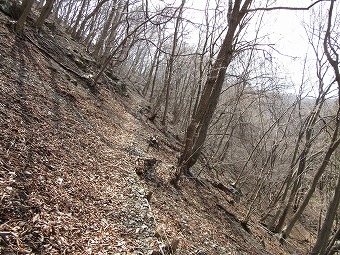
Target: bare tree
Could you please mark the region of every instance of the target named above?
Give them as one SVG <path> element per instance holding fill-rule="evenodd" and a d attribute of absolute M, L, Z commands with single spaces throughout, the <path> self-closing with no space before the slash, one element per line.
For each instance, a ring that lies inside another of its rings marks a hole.
<path fill-rule="evenodd" d="M 109 13 L 102 29 L 99 35 L 99 37 L 96 43 L 95 50 L 94 48 L 93 54 L 97 59 L 99 55 L 100 55 L 103 49 L 105 41 L 108 35 L 108 31 L 109 31 L 111 25 L 112 25 L 115 14 L 118 12 L 118 7 L 117 0 L 114 0 L 111 5 L 110 7 L 111 11 Z"/>
<path fill-rule="evenodd" d="M 175 28 L 173 37 L 172 48 L 167 64 L 165 77 L 164 84 L 165 92 L 166 90 L 164 109 L 163 115 L 161 123 L 165 125 L 167 113 L 168 112 L 169 100 L 170 86 L 172 78 L 174 61 L 176 56 L 176 50 L 177 46 L 179 29 L 183 11 L 184 3 L 185 5 L 185 0 L 182 0 L 181 4 L 178 10 L 178 14 L 176 18 L 175 24 Z"/>
<path fill-rule="evenodd" d="M 22 33 L 24 26 L 26 20 L 30 12 L 34 2 L 34 0 L 24 0 L 20 8 L 21 10 L 21 14 L 18 20 L 15 25 L 15 32 L 19 34 Z"/>
<path fill-rule="evenodd" d="M 50 14 L 53 8 L 53 3 L 54 5 L 55 0 L 47 0 L 45 4 L 42 9 L 40 14 L 38 20 L 37 20 L 35 25 L 37 29 L 41 29 L 46 19 Z M 41 2 L 43 2 L 42 0 Z"/>
<path fill-rule="evenodd" d="M 80 9 L 76 17 L 75 23 L 73 25 L 72 29 L 72 33 L 71 33 L 74 38 L 76 35 L 79 24 L 83 16 L 85 11 L 88 7 L 90 0 L 82 0 Z M 70 6 L 70 14 L 72 11 L 72 6 Z"/>
<path fill-rule="evenodd" d="M 327 249 L 328 241 L 329 238 L 331 233 L 333 222 L 335 218 L 338 207 L 339 209 L 340 199 L 340 176 L 339 174 L 338 181 L 338 182 L 334 192 L 334 196 L 332 200 L 329 205 L 321 230 L 318 235 L 317 241 L 316 242 L 312 250 L 311 254 L 325 254 L 325 250 Z"/>
<path fill-rule="evenodd" d="M 189 170 L 196 162 L 200 153 L 207 134 L 208 127 L 213 114 L 216 107 L 223 84 L 226 72 L 226 70 L 230 63 L 234 54 L 234 47 L 233 43 L 235 34 L 238 27 L 252 1 L 250 0 L 246 0 L 241 7 L 241 0 L 235 0 L 231 13 L 230 20 L 227 32 L 216 60 L 208 77 L 202 96 L 198 105 L 197 110 L 191 121 L 186 131 L 185 146 L 184 150 L 181 155 L 179 162 L 179 170 L 173 182 L 177 187 L 179 179 L 182 174 L 190 174 Z"/>
<path fill-rule="evenodd" d="M 102 0 L 100 1 L 99 1 L 95 8 L 87 15 L 85 17 L 78 28 L 74 27 L 76 28 L 73 30 L 72 36 L 78 39 L 81 37 L 81 33 L 85 32 L 84 31 L 85 26 L 88 21 L 95 16 L 103 5 L 105 3 L 110 0 Z"/>
<path fill-rule="evenodd" d="M 323 42 L 323 49 L 327 59 L 334 72 L 334 81 L 337 86 L 339 95 L 338 99 L 339 105 L 334 121 L 335 125 L 332 136 L 331 141 L 324 155 L 322 162 L 314 176 L 312 183 L 301 204 L 293 216 L 284 229 L 282 234 L 284 238 L 288 237 L 292 229 L 296 222 L 301 216 L 309 202 L 321 177 L 325 171 L 330 161 L 331 156 L 338 147 L 340 143 L 339 133 L 340 123 L 340 82 L 339 61 L 338 54 L 336 50 L 333 46 L 333 42 L 331 39 L 332 17 L 334 4 L 334 0 L 331 0 L 328 16 L 326 30 Z M 323 246 L 318 244 L 315 249 L 319 251 L 319 246 Z M 319 241 L 322 243 L 324 241 Z"/>

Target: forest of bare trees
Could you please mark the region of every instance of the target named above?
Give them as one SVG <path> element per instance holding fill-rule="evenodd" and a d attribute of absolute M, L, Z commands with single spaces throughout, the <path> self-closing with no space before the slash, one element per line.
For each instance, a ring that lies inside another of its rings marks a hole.
<path fill-rule="evenodd" d="M 100 71 L 93 74 L 93 86 L 101 86 L 100 80 L 107 71 L 117 74 L 135 85 L 150 104 L 150 120 L 158 121 L 164 128 L 173 130 L 182 140 L 183 146 L 177 167 L 177 173 L 172 182 L 176 187 L 180 187 L 182 178 L 186 176 L 197 177 L 209 175 L 223 181 L 232 180 L 233 188 L 242 191 L 241 203 L 247 205 L 248 213 L 243 221 L 247 222 L 253 215 L 259 216 L 268 229 L 278 234 L 282 241 L 289 238 L 292 229 L 301 218 L 309 217 L 309 227 L 318 234 L 311 254 L 333 254 L 339 249 L 340 231 L 340 149 L 340 74 L 339 70 L 340 12 L 340 2 L 335 0 L 297 1 L 296 5 L 279 5 L 274 1 L 237 0 L 221 1 L 204 1 L 205 8 L 197 10 L 190 0 L 172 1 L 126 0 L 57 0 L 37 1 L 31 0 L 7 1 L 12 7 L 13 18 L 17 19 L 14 30 L 19 34 L 25 33 L 25 23 L 30 14 L 33 18 L 37 31 L 44 32 L 44 22 L 52 23 L 65 29 L 72 38 L 82 43 L 98 64 Z M 295 26 L 303 26 L 306 36 L 305 47 L 309 49 L 305 59 L 299 59 L 302 70 L 300 84 L 293 83 L 281 70 L 280 58 L 276 55 L 276 45 L 267 43 L 266 36 L 260 30 L 267 26 L 271 29 L 267 16 L 274 15 L 278 10 L 282 13 L 295 12 L 308 13 L 308 20 Z M 190 15 L 195 12 L 201 19 L 189 19 Z"/>

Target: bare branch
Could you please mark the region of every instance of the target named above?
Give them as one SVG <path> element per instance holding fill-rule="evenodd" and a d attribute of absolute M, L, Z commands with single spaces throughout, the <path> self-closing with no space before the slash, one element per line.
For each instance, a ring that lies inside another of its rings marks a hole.
<path fill-rule="evenodd" d="M 246 10 L 246 12 L 264 11 L 282 10 L 291 10 L 289 11 L 299 10 L 303 11 L 311 9 L 313 6 L 321 2 L 327 1 L 331 1 L 329 0 L 317 0 L 317 1 L 313 3 L 307 7 L 287 7 L 283 6 L 273 7 L 262 7 L 251 9 Z"/>
<path fill-rule="evenodd" d="M 332 16 L 334 4 L 335 0 L 331 0 L 331 3 L 329 11 L 328 19 L 327 28 L 323 43 L 324 51 L 325 54 L 329 63 L 330 63 L 333 69 L 334 69 L 335 79 L 337 83 L 339 91 L 339 100 L 340 98 L 340 73 L 338 65 L 338 55 L 334 50 L 334 53 L 336 58 L 335 61 L 332 57 L 330 51 L 329 53 L 328 45 L 331 49 L 330 39 L 332 22 Z"/>

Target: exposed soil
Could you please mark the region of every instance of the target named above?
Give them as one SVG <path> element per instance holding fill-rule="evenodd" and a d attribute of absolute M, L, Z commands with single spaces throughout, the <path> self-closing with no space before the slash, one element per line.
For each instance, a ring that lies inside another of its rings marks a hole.
<path fill-rule="evenodd" d="M 296 241 L 283 247 L 275 237 L 254 220 L 245 225 L 242 221 L 245 209 L 211 181 L 182 178 L 179 191 L 168 184 L 174 173 L 180 144 L 175 138 L 162 132 L 158 125 L 148 120 L 146 103 L 136 90 L 133 84 L 127 84 L 127 92 L 119 81 L 104 75 L 102 82 L 93 87 L 90 76 L 98 71 L 94 61 L 81 46 L 60 30 L 50 31 L 47 27 L 42 35 L 28 25 L 23 36 L 18 36 L 12 32 L 10 19 L 0 13 L 0 209 L 0 254 L 160 254 L 164 253 L 193 254 L 288 254 L 294 250 L 303 255 L 306 245 Z"/>

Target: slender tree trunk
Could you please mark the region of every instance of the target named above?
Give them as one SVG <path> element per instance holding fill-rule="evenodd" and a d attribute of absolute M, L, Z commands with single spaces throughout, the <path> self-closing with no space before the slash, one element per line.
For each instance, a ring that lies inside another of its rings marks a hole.
<path fill-rule="evenodd" d="M 336 150 L 340 143 L 339 133 L 340 119 L 340 81 L 339 62 L 338 58 L 333 59 L 329 51 L 330 49 L 337 56 L 336 52 L 334 52 L 334 48 L 330 45 L 331 43 L 331 35 L 332 17 L 334 4 L 335 0 L 331 0 L 331 2 L 328 14 L 327 27 L 323 42 L 323 49 L 329 63 L 332 67 L 334 72 L 335 77 L 335 81 L 338 87 L 338 93 L 339 107 L 335 119 L 336 125 L 333 134 L 332 140 L 322 162 L 316 174 L 315 175 L 310 188 L 307 193 L 302 203 L 292 218 L 283 231 L 282 236 L 284 238 L 288 237 L 291 231 L 297 220 L 298 220 L 308 204 L 314 192 L 318 182 L 321 177 L 326 169 L 328 165 L 330 159 L 334 151 Z M 328 89 L 330 89 L 330 85 Z"/>
<path fill-rule="evenodd" d="M 286 226 L 284 229 L 282 234 L 283 238 L 287 238 L 298 219 L 300 218 L 302 214 L 309 202 L 314 192 L 318 182 L 321 177 L 326 169 L 329 163 L 329 161 L 334 151 L 336 150 L 340 143 L 340 138 L 338 138 L 339 133 L 340 119 L 340 108 L 337 113 L 336 120 L 336 127 L 333 133 L 332 141 L 316 174 L 315 175 L 311 185 L 303 201 L 298 209 Z"/>
<path fill-rule="evenodd" d="M 311 254 L 315 255 L 320 254 L 320 255 L 325 254 L 325 252 L 331 232 L 333 223 L 340 201 L 340 176 L 339 174 L 336 188 L 334 192 L 334 196 L 332 200 L 329 205 L 321 230 L 318 235 L 318 236 L 317 240 L 312 250 Z"/>
<path fill-rule="evenodd" d="M 159 57 L 160 51 L 157 49 L 156 48 L 153 59 L 152 60 L 151 66 L 148 77 L 145 84 L 142 92 L 143 96 L 146 96 L 148 92 L 151 82 L 153 76 L 154 70 L 156 66 L 156 63 Z M 158 42 L 158 46 L 160 43 L 161 42 Z"/>
<path fill-rule="evenodd" d="M 152 103 L 154 98 L 155 87 L 156 83 L 157 77 L 158 72 L 161 60 L 160 57 L 160 51 L 157 58 L 155 73 L 154 71 L 154 73 L 151 86 L 151 90 L 149 98 L 150 103 Z"/>
<path fill-rule="evenodd" d="M 44 23 L 44 22 L 50 14 L 52 10 L 55 0 L 47 0 L 45 5 L 43 7 L 39 17 L 35 24 L 36 28 L 40 30 L 42 27 Z"/>
<path fill-rule="evenodd" d="M 34 2 L 34 0 L 26 0 L 28 1 L 24 1 L 21 7 L 22 12 L 18 20 L 15 25 L 15 31 L 16 33 L 21 34 L 23 30 L 25 22 L 30 12 L 32 6 Z"/>
<path fill-rule="evenodd" d="M 117 11 L 117 0 L 114 0 L 111 6 L 111 10 L 109 15 L 107 19 L 101 32 L 99 38 L 96 43 L 95 49 L 93 53 L 94 57 L 98 59 L 99 55 L 100 55 L 103 48 L 104 43 L 106 38 L 107 38 L 108 32 L 113 21 L 114 15 Z"/>
<path fill-rule="evenodd" d="M 74 17 L 75 16 L 71 16 L 71 14 L 73 12 L 71 11 L 77 12 L 78 8 L 71 8 L 75 5 L 74 2 L 70 2 L 68 5 L 68 7 L 65 18 L 64 19 L 65 25 L 66 25 L 70 26 L 68 27 L 68 31 L 71 31 L 72 21 L 73 23 Z M 83 0 L 85 1 L 87 0 Z M 70 15 L 71 17 L 70 19 Z M 77 10 L 74 10 L 75 9 Z"/>
<path fill-rule="evenodd" d="M 337 231 L 336 232 L 333 236 L 330 242 L 329 243 L 327 248 L 325 252 L 326 255 L 332 255 L 338 250 L 339 250 L 340 246 L 339 243 L 337 248 L 336 245 L 334 245 L 337 239 L 338 240 L 340 237 L 340 226 L 339 226 Z"/>
<path fill-rule="evenodd" d="M 179 12 L 177 18 L 176 18 L 174 35 L 173 36 L 172 49 L 168 64 L 165 80 L 165 85 L 164 83 L 166 93 L 165 98 L 164 110 L 163 115 L 161 122 L 163 126 L 165 125 L 167 116 L 169 102 L 170 88 L 171 83 L 172 79 L 173 70 L 173 66 L 175 58 L 177 44 L 178 40 L 178 36 L 179 28 L 182 16 L 183 8 L 186 0 L 182 0 L 182 2 L 179 8 Z"/>
<path fill-rule="evenodd" d="M 74 31 L 71 35 L 77 39 L 79 39 L 81 37 L 81 33 L 83 33 L 85 26 L 88 20 L 95 16 L 98 11 L 99 11 L 103 4 L 107 2 L 109 0 L 104 0 L 100 1 L 90 14 L 87 15 L 84 19 L 80 25 L 79 29 Z"/>
<path fill-rule="evenodd" d="M 252 0 L 246 0 L 243 5 L 242 9 L 240 9 L 241 5 L 241 0 L 236 0 L 234 4 L 227 32 L 216 60 L 213 65 L 204 88 L 203 94 L 198 105 L 197 110 L 190 123 L 187 129 L 184 150 L 179 160 L 179 170 L 175 178 L 172 182 L 177 187 L 179 179 L 182 174 L 190 174 L 189 170 L 196 162 L 200 153 L 207 134 L 207 128 L 210 122 L 218 101 L 225 77 L 226 71 L 231 61 L 234 54 L 233 47 L 234 37 L 238 26 L 246 13 L 246 9 L 250 6 Z"/>
<path fill-rule="evenodd" d="M 281 232 L 284 225 L 287 217 L 290 212 L 299 187 L 299 183 L 301 179 L 301 176 L 305 169 L 306 165 L 307 157 L 311 148 L 313 139 L 312 138 L 313 128 L 318 118 L 323 105 L 325 100 L 324 100 L 326 93 L 323 93 L 318 97 L 312 110 L 301 126 L 290 165 L 289 173 L 287 179 L 286 187 L 281 200 L 282 208 L 279 209 L 273 218 L 268 228 L 278 233 Z M 305 137 L 305 140 L 302 151 L 299 155 L 299 147 L 303 140 L 303 137 Z M 286 204 L 283 204 L 289 194 L 289 190 L 292 185 L 292 187 L 288 200 Z M 294 175 L 294 170 L 297 163 L 298 163 L 298 167 L 296 172 Z M 274 227 L 273 226 L 278 219 L 278 224 Z M 301 99 L 297 102 L 301 103 Z"/>
<path fill-rule="evenodd" d="M 52 11 L 53 16 L 53 20 L 56 21 L 60 18 L 59 17 L 58 15 L 61 7 L 64 1 L 62 0 L 58 0 L 54 6 L 55 6 Z"/>
<path fill-rule="evenodd" d="M 83 17 L 85 9 L 86 9 L 86 6 L 88 6 L 89 0 L 83 0 L 82 3 L 80 10 L 78 14 L 75 22 L 72 29 L 72 33 L 71 33 L 73 37 L 76 35 L 77 29 L 82 17 Z"/>
<path fill-rule="evenodd" d="M 119 1 L 118 4 L 117 8 L 117 12 L 115 14 L 112 25 L 110 29 L 110 33 L 105 43 L 105 45 L 103 48 L 103 54 L 99 54 L 99 55 L 97 59 L 99 60 L 100 57 L 100 60 L 101 64 L 104 64 L 107 58 L 109 57 L 110 53 L 110 52 L 113 47 L 112 45 L 117 33 L 117 29 L 124 14 L 124 10 L 127 10 L 128 9 L 126 5 L 122 6 L 123 1 Z M 128 3 L 127 1 L 126 4 Z"/>

